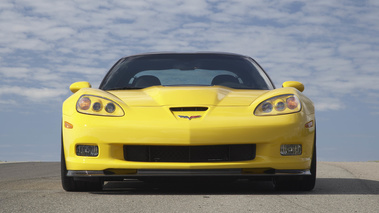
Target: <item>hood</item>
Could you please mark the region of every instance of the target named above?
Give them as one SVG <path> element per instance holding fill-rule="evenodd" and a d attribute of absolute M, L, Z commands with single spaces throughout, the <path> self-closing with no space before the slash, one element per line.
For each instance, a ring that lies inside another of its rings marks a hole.
<path fill-rule="evenodd" d="M 249 106 L 256 98 L 265 93 L 269 90 L 249 90 L 233 89 L 221 86 L 199 87 L 176 87 L 172 86 L 168 87 L 158 86 L 154 86 L 138 90 L 127 90 L 107 91 L 116 96 L 129 106 L 217 106 Z"/>

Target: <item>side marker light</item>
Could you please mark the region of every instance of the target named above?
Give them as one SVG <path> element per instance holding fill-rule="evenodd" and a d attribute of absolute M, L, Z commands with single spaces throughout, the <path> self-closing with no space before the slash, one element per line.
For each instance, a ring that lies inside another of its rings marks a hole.
<path fill-rule="evenodd" d="M 313 127 L 313 120 L 309 122 L 308 121 L 305 125 L 305 128 L 309 128 Z"/>
<path fill-rule="evenodd" d="M 65 128 L 69 129 L 73 129 L 73 125 L 70 123 L 66 121 L 64 123 Z"/>

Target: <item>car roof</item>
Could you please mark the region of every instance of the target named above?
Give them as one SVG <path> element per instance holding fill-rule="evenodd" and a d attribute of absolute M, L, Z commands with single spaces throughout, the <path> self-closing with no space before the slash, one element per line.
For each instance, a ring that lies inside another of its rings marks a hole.
<path fill-rule="evenodd" d="M 151 52 L 135 54 L 127 56 L 122 57 L 125 58 L 139 56 L 156 55 L 168 55 L 172 54 L 183 55 L 194 55 L 199 54 L 199 55 L 203 54 L 220 55 L 227 55 L 234 56 L 245 57 L 251 58 L 248 56 L 243 55 L 239 54 L 226 52 L 214 52 L 210 51 L 192 52 L 176 52 L 166 51 L 168 52 L 163 51 L 161 52 Z"/>

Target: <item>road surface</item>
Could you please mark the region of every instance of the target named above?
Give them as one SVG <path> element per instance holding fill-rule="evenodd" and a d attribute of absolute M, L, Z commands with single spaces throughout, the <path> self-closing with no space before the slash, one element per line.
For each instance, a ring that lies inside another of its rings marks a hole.
<path fill-rule="evenodd" d="M 333 162 L 318 162 L 318 173 L 316 187 L 312 192 L 278 192 L 274 191 L 270 182 L 240 181 L 233 183 L 210 183 L 206 184 L 196 183 L 160 183 L 150 184 L 133 180 L 121 182 L 110 182 L 105 184 L 104 191 L 98 192 L 66 192 L 61 188 L 60 177 L 60 164 L 56 162 L 30 162 L 26 163 L 0 163 L 0 212 L 128 212 L 265 212 L 379 212 L 379 162 L 351 162 L 347 163 Z"/>

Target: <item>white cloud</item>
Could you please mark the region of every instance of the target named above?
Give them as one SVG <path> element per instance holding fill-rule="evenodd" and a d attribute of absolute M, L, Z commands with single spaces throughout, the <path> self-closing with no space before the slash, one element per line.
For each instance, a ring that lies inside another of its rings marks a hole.
<path fill-rule="evenodd" d="M 5 94 L 8 95 L 16 95 L 25 97 L 29 100 L 34 101 L 40 101 L 46 99 L 55 99 L 59 97 L 60 96 L 67 94 L 67 91 L 63 90 L 64 89 L 44 88 L 32 88 L 28 87 L 12 86 L 2 86 L 4 87 L 0 87 L 0 96 Z"/>
<path fill-rule="evenodd" d="M 157 51 L 206 51 L 211 50 L 240 53 L 252 56 L 265 68 L 278 85 L 287 80 L 298 80 L 305 83 L 307 93 L 323 111 L 339 109 L 345 105 L 343 97 L 350 94 L 378 91 L 379 75 L 377 71 L 379 52 L 379 22 L 378 17 L 379 5 L 374 1 L 357 2 L 353 1 L 331 1 L 327 0 L 313 1 L 297 0 L 251 1 L 241 0 L 219 1 L 215 0 L 177 1 L 164 0 L 160 1 L 147 0 L 143 1 L 77 1 L 19 0 L 15 2 L 10 1 L 1 1 L 0 24 L 0 86 L 0 98 L 12 94 L 22 97 L 40 99 L 45 97 L 64 96 L 68 86 L 72 81 L 87 80 L 96 85 L 105 73 L 118 58 L 133 53 Z M 21 94 L 21 90 L 29 88 L 34 92 Z M 333 98 L 334 102 L 324 98 L 325 94 Z"/>
<path fill-rule="evenodd" d="M 30 72 L 30 70 L 28 68 L 24 67 L 1 67 L 0 70 L 0 75 L 1 73 L 3 77 L 8 78 L 26 78 Z"/>

